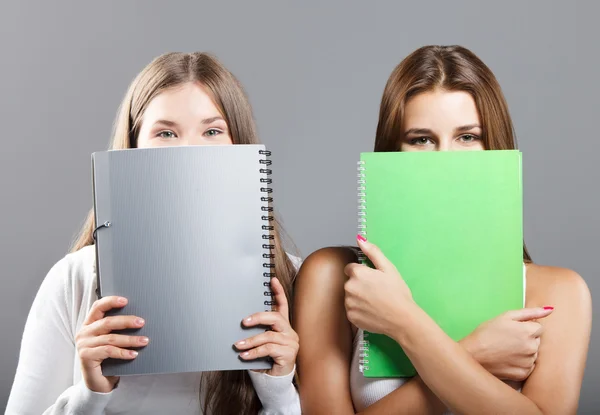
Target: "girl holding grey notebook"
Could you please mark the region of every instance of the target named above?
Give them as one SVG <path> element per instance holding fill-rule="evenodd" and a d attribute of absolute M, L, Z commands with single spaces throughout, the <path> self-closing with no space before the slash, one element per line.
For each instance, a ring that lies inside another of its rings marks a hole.
<path fill-rule="evenodd" d="M 103 376 L 101 364 L 106 359 L 135 360 L 140 350 L 153 341 L 145 337 L 111 333 L 115 330 L 142 328 L 145 324 L 144 316 L 110 315 L 110 311 L 126 307 L 128 299 L 110 295 L 97 300 L 96 258 L 94 249 L 95 221 L 91 212 L 71 252 L 51 269 L 42 284 L 32 306 L 24 331 L 18 367 L 7 409 L 7 414 L 84 414 L 89 415 L 109 413 L 238 414 L 300 414 L 300 404 L 294 382 L 296 356 L 299 346 L 298 337 L 290 325 L 288 304 L 292 282 L 300 261 L 283 250 L 278 222 L 272 222 L 272 238 L 268 238 L 274 256 L 272 265 L 275 276 L 270 283 L 276 309 L 239 317 L 239 323 L 247 327 L 266 326 L 272 330 L 232 343 L 241 360 L 272 358 L 272 368 L 267 370 L 249 370 L 115 377 Z M 117 119 L 111 149 L 206 145 L 259 144 L 249 102 L 236 78 L 213 57 L 202 53 L 171 53 L 156 58 L 133 81 L 121 105 Z"/>
<path fill-rule="evenodd" d="M 327 248 L 313 253 L 303 262 L 295 287 L 295 327 L 303 341 L 299 355 L 300 391 L 304 411 L 313 414 L 413 414 L 418 413 L 509 414 L 576 414 L 591 330 L 591 297 L 585 281 L 572 270 L 538 265 L 532 262 L 520 238 L 511 241 L 515 287 L 520 294 L 515 308 L 482 324 L 465 338 L 455 341 L 420 307 L 399 271 L 404 266 L 392 262 L 378 246 L 359 233 L 356 244 L 373 265 L 359 264 L 355 249 Z M 508 109 L 499 85 L 489 68 L 469 50 L 456 46 L 426 46 L 415 51 L 399 64 L 389 78 L 382 97 L 374 151 L 392 161 L 395 152 L 416 152 L 464 151 L 460 153 L 421 153 L 431 160 L 440 160 L 443 154 L 456 155 L 464 161 L 468 151 L 516 149 L 516 145 Z M 363 333 L 368 332 L 387 336 L 401 346 L 416 370 L 417 376 L 388 376 L 370 377 L 365 374 L 379 356 L 365 352 Z M 407 242 L 394 248 L 411 252 L 439 269 L 440 281 L 448 274 L 447 262 L 430 253 L 426 244 L 416 250 Z M 417 206 L 400 204 L 386 219 L 393 222 L 393 216 L 406 216 L 407 232 L 418 233 L 411 226 L 410 218 L 427 220 L 428 216 Z M 379 183 L 396 182 L 400 187 L 410 179 L 424 187 L 431 178 L 428 174 L 395 176 L 390 170 L 379 169 Z M 472 245 L 444 246 L 447 255 L 468 254 L 475 250 Z M 358 186 L 368 190 L 358 196 L 370 204 L 369 179 Z M 475 171 L 468 175 L 457 175 L 455 181 L 466 183 L 479 172 Z M 380 191 L 376 203 L 380 206 L 391 203 Z M 436 239 L 436 229 L 432 231 L 415 239 Z M 463 203 L 463 194 L 456 194 L 448 203 Z M 444 215 L 449 207 L 442 204 L 433 207 Z M 465 209 L 456 216 L 457 223 L 470 210 Z M 396 158 L 397 163 L 408 160 L 406 155 Z M 385 236 L 392 241 L 399 232 Z M 525 293 L 525 308 L 520 307 Z M 428 295 L 423 288 L 421 300 Z M 367 221 L 358 226 L 370 227 Z M 417 184 L 412 191 L 420 193 Z"/>

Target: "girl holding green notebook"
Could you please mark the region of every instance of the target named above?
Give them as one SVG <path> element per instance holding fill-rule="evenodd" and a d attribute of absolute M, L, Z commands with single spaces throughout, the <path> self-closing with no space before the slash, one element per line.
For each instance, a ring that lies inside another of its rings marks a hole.
<path fill-rule="evenodd" d="M 457 413 L 476 414 L 576 414 L 589 343 L 591 326 L 591 298 L 586 283 L 578 274 L 570 270 L 534 264 L 523 245 L 521 266 L 524 279 L 524 308 L 514 301 L 515 307 L 484 322 L 463 338 L 453 340 L 419 304 L 399 270 L 404 269 L 395 252 L 386 252 L 359 234 L 356 243 L 368 259 L 369 265 L 358 263 L 356 250 L 343 248 L 326 248 L 313 253 L 303 263 L 296 282 L 294 327 L 302 341 L 298 361 L 300 395 L 304 413 L 317 414 Z M 514 150 L 516 146 L 509 112 L 498 82 L 487 66 L 469 50 L 456 46 L 426 46 L 415 51 L 399 64 L 388 81 L 382 98 L 374 152 Z M 364 374 L 364 332 L 384 335 L 401 347 L 417 374 L 410 377 L 369 377 Z M 406 206 L 399 214 L 417 216 L 424 213 L 413 206 Z M 479 252 L 475 247 L 464 246 L 464 250 Z M 443 263 L 439 257 L 432 257 L 430 261 Z M 462 255 L 459 249 L 446 255 Z"/>

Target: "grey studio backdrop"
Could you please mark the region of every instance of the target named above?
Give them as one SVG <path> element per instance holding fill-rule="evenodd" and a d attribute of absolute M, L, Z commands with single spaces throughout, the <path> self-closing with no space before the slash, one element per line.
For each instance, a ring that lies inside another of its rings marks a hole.
<path fill-rule="evenodd" d="M 594 296 L 600 295 L 598 271 L 599 223 L 597 98 L 600 94 L 597 75 L 599 30 L 594 19 L 600 8 L 595 1 L 553 4 L 545 1 L 509 2 L 398 2 L 324 3 L 254 2 L 168 3 L 154 1 L 46 2 L 3 2 L 0 8 L 0 124 L 3 133 L 0 148 L 0 266 L 0 331 L 0 409 L 5 405 L 14 376 L 23 326 L 36 291 L 50 267 L 66 253 L 70 242 L 91 204 L 90 153 L 106 148 L 116 110 L 129 82 L 153 57 L 167 51 L 209 51 L 215 53 L 242 81 L 252 101 L 262 141 L 273 151 L 276 204 L 288 232 L 304 256 L 321 246 L 353 243 L 356 230 L 356 162 L 359 152 L 372 150 L 381 93 L 391 70 L 412 50 L 426 44 L 463 44 L 479 55 L 494 71 L 506 94 L 524 157 L 525 207 L 525 236 L 535 262 L 572 268 L 584 276 Z M 579 413 L 597 413 L 600 409 L 600 355 L 599 322 L 595 319 Z"/>

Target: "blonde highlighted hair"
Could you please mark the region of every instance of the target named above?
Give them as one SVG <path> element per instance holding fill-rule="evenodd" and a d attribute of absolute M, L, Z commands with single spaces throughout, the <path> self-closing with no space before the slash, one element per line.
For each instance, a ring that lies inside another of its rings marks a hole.
<path fill-rule="evenodd" d="M 114 127 L 110 148 L 115 149 L 135 148 L 138 134 L 145 110 L 152 99 L 165 90 L 191 82 L 197 82 L 205 87 L 227 124 L 233 144 L 259 144 L 251 106 L 239 81 L 214 57 L 209 54 L 197 52 L 195 53 L 167 53 L 156 58 L 141 71 L 132 82 L 119 108 Z M 256 414 L 261 405 L 246 371 L 227 371 L 203 374 L 201 386 L 202 392 L 205 396 L 203 412 L 221 414 Z M 286 254 L 282 241 L 283 232 L 277 220 L 274 221 L 275 274 L 283 286 L 290 305 L 295 268 Z M 94 213 L 92 208 L 71 248 L 72 252 L 94 243 L 93 232 L 95 225 Z"/>

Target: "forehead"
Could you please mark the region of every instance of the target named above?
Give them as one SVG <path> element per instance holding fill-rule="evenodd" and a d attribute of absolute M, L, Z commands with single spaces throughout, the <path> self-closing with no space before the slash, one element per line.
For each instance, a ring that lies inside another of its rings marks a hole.
<path fill-rule="evenodd" d="M 415 128 L 435 128 L 436 126 L 440 128 L 479 123 L 480 119 L 474 99 L 469 93 L 462 91 L 446 91 L 438 89 L 421 93 L 409 99 L 405 107 L 403 122 L 404 129 Z"/>
<path fill-rule="evenodd" d="M 211 95 L 204 85 L 190 82 L 163 90 L 151 100 L 146 109 L 144 114 L 144 118 L 166 118 L 181 117 L 185 116 L 190 117 L 199 117 L 204 118 L 221 115 L 213 100 Z"/>

